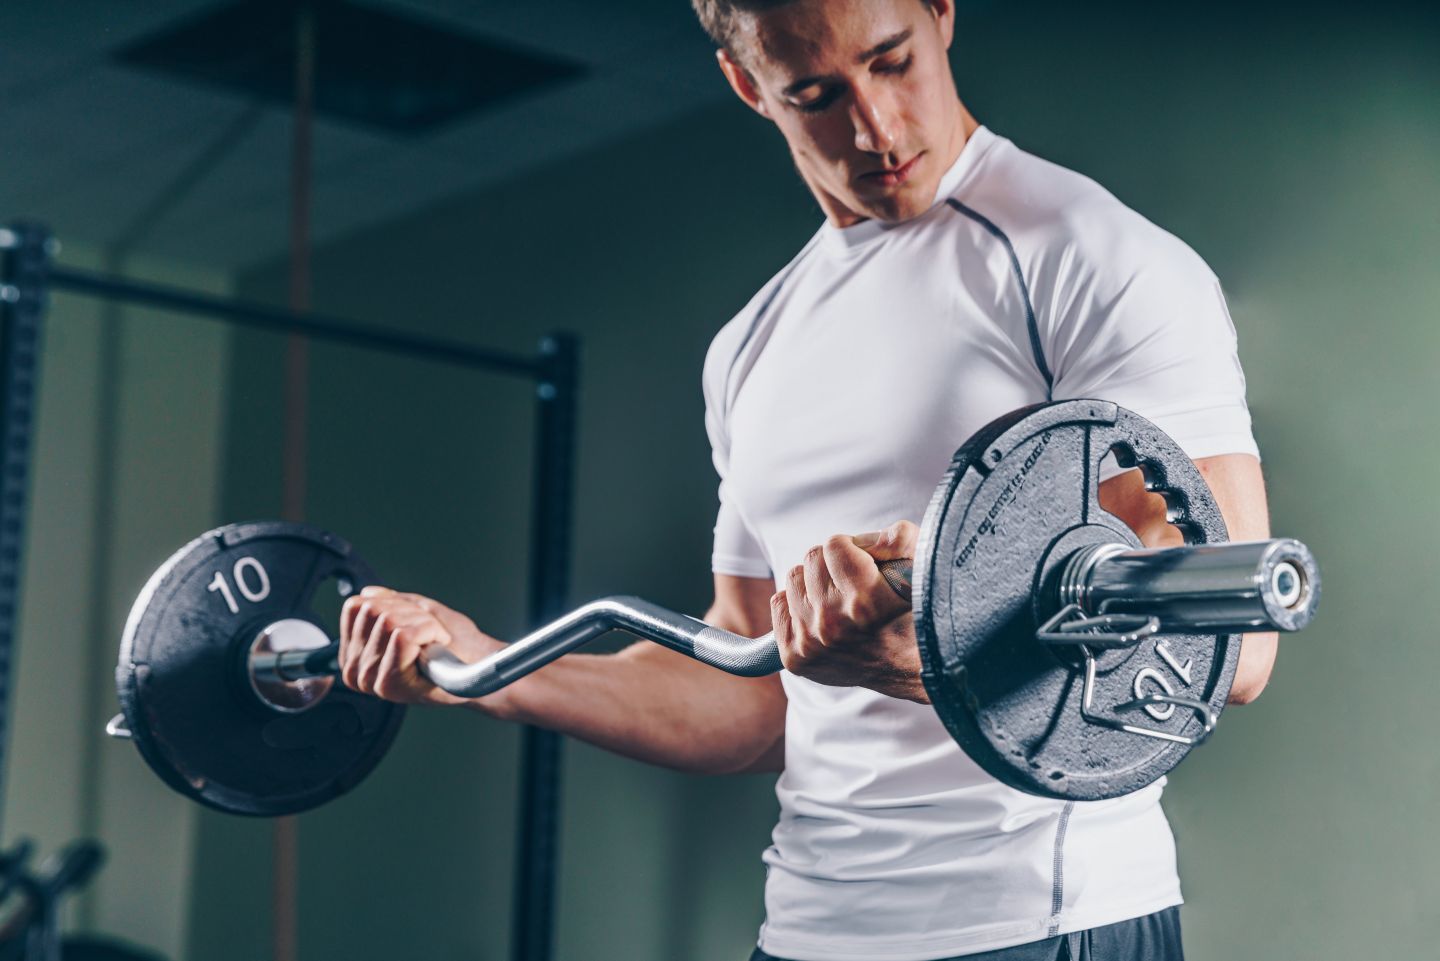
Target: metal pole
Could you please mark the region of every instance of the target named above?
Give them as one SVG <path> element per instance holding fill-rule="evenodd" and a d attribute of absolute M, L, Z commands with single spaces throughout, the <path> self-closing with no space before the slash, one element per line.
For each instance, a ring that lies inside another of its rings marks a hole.
<path fill-rule="evenodd" d="M 3 794 L 4 761 L 8 739 L 9 697 L 23 568 L 22 557 L 30 472 L 30 454 L 49 266 L 56 245 L 44 228 L 33 224 L 20 224 L 0 231 L 0 798 Z"/>
<path fill-rule="evenodd" d="M 242 327 L 283 333 L 300 331 L 309 337 L 371 349 L 397 352 L 424 359 L 533 378 L 539 377 L 541 365 L 531 358 L 454 341 L 418 336 L 338 317 L 289 310 L 162 285 L 94 273 L 56 265 L 49 273 L 49 289 L 217 319 Z"/>
<path fill-rule="evenodd" d="M 308 4 L 301 4 L 296 13 L 296 49 L 292 157 L 290 182 L 289 309 L 299 315 L 309 311 L 311 299 L 311 257 L 310 253 L 315 54 L 315 17 Z M 284 463 L 283 514 L 286 520 L 303 521 L 307 470 L 308 339 L 303 332 L 293 331 L 287 336 L 284 389 Z"/>
<path fill-rule="evenodd" d="M 532 624 L 538 625 L 556 618 L 565 610 L 568 587 L 578 374 L 578 342 L 572 334 L 553 334 L 541 342 L 542 375 L 537 386 L 537 444 L 534 479 L 529 613 Z M 561 737 L 553 732 L 527 726 L 522 733 L 516 885 L 511 953 L 513 961 L 549 961 L 552 955 L 561 776 Z"/>
<path fill-rule="evenodd" d="M 311 7 L 304 2 L 296 9 L 293 132 L 290 174 L 290 252 L 289 309 L 296 313 L 308 312 L 311 298 L 310 214 L 315 60 L 316 51 L 315 20 Z M 297 523 L 304 519 L 307 481 L 307 442 L 309 363 L 308 340 L 302 332 L 290 331 L 286 344 L 284 380 L 282 466 L 282 517 Z M 295 816 L 277 818 L 273 827 L 272 950 L 274 961 L 298 961 L 299 825 Z"/>
<path fill-rule="evenodd" d="M 219 317 L 243 325 L 284 330 L 302 330 L 317 336 L 398 350 L 502 372 L 537 375 L 537 415 L 529 616 L 538 625 L 564 613 L 568 590 L 579 344 L 572 334 L 556 334 L 543 340 L 538 362 L 480 349 L 341 326 L 339 321 L 159 287 L 50 267 L 54 243 L 41 226 L 17 225 L 0 229 L 0 413 L 0 774 L 3 770 L 10 671 L 20 585 L 23 522 L 28 499 L 29 454 L 43 315 L 50 284 L 74 292 Z M 562 740 L 553 733 L 527 727 L 523 733 L 519 834 L 512 957 L 517 961 L 550 961 L 552 948 Z"/>

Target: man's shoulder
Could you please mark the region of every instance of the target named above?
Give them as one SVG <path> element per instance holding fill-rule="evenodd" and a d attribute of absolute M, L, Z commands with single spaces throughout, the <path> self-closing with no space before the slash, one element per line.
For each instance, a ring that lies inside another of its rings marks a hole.
<path fill-rule="evenodd" d="M 1064 261 L 1076 268 L 1123 276 L 1159 264 L 1185 270 L 1210 271 L 1198 255 L 1182 240 L 1137 212 L 1091 177 L 1022 150 L 1006 140 L 1001 150 L 993 151 L 983 175 L 974 179 L 948 199 L 952 209 L 971 220 L 983 223 L 990 232 L 1003 236 L 1023 260 Z"/>
<path fill-rule="evenodd" d="M 769 279 L 731 319 L 721 327 L 712 339 L 707 352 L 704 368 L 704 378 L 708 390 L 713 382 L 724 377 L 755 336 L 758 329 L 770 314 L 770 309 L 793 273 L 806 259 L 816 245 L 818 233 L 787 263 Z"/>

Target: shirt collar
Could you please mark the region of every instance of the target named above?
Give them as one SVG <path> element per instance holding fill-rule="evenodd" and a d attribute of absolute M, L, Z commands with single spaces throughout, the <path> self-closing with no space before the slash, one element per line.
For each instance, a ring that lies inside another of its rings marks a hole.
<path fill-rule="evenodd" d="M 956 159 L 940 180 L 929 211 L 954 193 L 997 138 L 986 126 L 980 126 L 972 133 Z M 836 227 L 827 220 L 820 229 L 821 241 L 828 249 L 838 252 L 852 250 L 920 218 L 923 214 L 909 220 L 891 223 L 874 219 L 868 219 L 844 228 Z"/>

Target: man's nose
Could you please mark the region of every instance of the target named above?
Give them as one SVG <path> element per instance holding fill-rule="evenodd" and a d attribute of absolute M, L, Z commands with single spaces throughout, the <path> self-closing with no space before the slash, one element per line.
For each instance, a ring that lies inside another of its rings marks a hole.
<path fill-rule="evenodd" d="M 894 148 L 896 140 L 896 122 L 887 102 L 883 98 L 874 96 L 868 91 L 857 89 L 854 93 L 851 108 L 851 117 L 855 132 L 856 147 L 862 151 L 875 154 L 887 154 Z"/>

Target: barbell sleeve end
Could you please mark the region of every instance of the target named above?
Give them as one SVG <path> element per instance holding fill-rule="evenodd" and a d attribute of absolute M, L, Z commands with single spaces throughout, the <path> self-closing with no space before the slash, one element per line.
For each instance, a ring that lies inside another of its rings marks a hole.
<path fill-rule="evenodd" d="M 1231 633 L 1270 630 L 1293 632 L 1302 629 L 1313 619 L 1320 596 L 1320 573 L 1313 555 L 1305 544 L 1292 538 L 1136 549 L 1120 544 L 1104 544 L 1078 551 L 1066 565 L 1059 584 L 1059 604 L 1077 604 L 1086 615 L 1129 613 L 1156 616 L 1165 632 Z"/>

